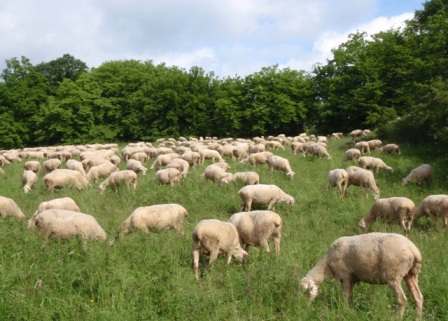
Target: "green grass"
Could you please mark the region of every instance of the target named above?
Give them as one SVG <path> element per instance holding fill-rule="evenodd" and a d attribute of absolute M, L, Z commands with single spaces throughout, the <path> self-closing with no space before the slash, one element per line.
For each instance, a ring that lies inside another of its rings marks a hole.
<path fill-rule="evenodd" d="M 356 285 L 351 306 L 345 304 L 339 282 L 335 280 L 324 283 L 316 300 L 311 303 L 298 290 L 298 282 L 326 251 L 332 242 L 340 236 L 359 234 L 357 223 L 374 202 L 372 195 L 352 185 L 346 198 L 340 199 L 336 189 L 326 191 L 328 170 L 350 166 L 350 162 L 342 163 L 343 153 L 347 148 L 345 140 L 328 142 L 332 160 L 293 156 L 289 149 L 273 153 L 289 158 L 296 176 L 291 180 L 282 172 L 268 170 L 266 166 L 242 165 L 229 159 L 231 172 L 253 170 L 260 174 L 261 182 L 276 184 L 297 199 L 293 208 L 280 203 L 275 210 L 283 217 L 284 225 L 280 256 L 268 254 L 258 248 L 251 248 L 248 260 L 241 265 L 234 263 L 227 265 L 225 258 L 219 258 L 213 266 L 201 269 L 201 280 L 196 282 L 192 271 L 191 232 L 200 219 L 216 218 L 226 220 L 239 209 L 240 201 L 237 193 L 241 185 L 220 186 L 200 177 L 206 165 L 190 169 L 190 174 L 179 184 L 172 187 L 155 184 L 154 171 L 148 170 L 146 177 L 140 175 L 136 192 L 121 188 L 117 194 L 109 188 L 101 195 L 96 184 L 82 191 L 67 188 L 49 193 L 45 191 L 41 172 L 37 186 L 27 195 L 20 188 L 23 163 L 14 163 L 4 168 L 6 173 L 0 176 L 0 195 L 13 198 L 29 218 L 41 202 L 58 197 L 71 196 L 84 212 L 95 216 L 110 238 L 114 238 L 121 224 L 136 207 L 164 203 L 180 203 L 190 212 L 185 222 L 186 236 L 172 232 L 144 234 L 138 231 L 113 244 L 90 242 L 86 251 L 78 240 L 58 241 L 44 241 L 36 230 L 28 230 L 25 223 L 10 217 L 0 220 L 0 316 L 4 320 L 319 320 L 392 320 L 395 315 L 395 300 L 388 286 Z M 402 146 L 402 155 L 380 155 L 374 150 L 371 155 L 380 157 L 395 169 L 395 173 L 381 172 L 375 175 L 382 197 L 403 196 L 411 198 L 417 205 L 426 195 L 447 193 L 447 157 L 443 152 L 421 147 Z M 443 320 L 448 313 L 447 297 L 448 277 L 446 270 L 448 258 L 445 254 L 447 240 L 429 219 L 423 218 L 413 226 L 410 237 L 423 253 L 423 265 L 420 277 L 420 287 L 425 297 L 424 320 Z M 437 178 L 430 184 L 401 186 L 401 180 L 413 168 L 422 163 L 431 163 L 435 169 Z M 375 222 L 370 230 L 403 233 L 399 226 Z M 412 299 L 405 288 L 408 297 L 407 320 L 415 316 Z"/>

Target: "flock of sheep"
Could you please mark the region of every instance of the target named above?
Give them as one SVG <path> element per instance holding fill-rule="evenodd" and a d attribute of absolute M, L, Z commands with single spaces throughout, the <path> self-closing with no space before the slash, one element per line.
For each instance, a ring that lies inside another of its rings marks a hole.
<path fill-rule="evenodd" d="M 238 191 L 241 198 L 240 212 L 233 214 L 227 222 L 214 219 L 201 220 L 194 229 L 192 250 L 194 275 L 199 280 L 199 265 L 200 253 L 210 255 L 209 264 L 215 260 L 220 253 L 225 253 L 229 264 L 233 256 L 240 262 L 247 253 L 249 246 L 261 246 L 269 253 L 269 241 L 274 240 L 275 253 L 279 254 L 282 234 L 282 218 L 274 210 L 276 204 L 281 202 L 294 206 L 294 197 L 286 193 L 278 186 L 271 184 L 260 184 L 260 176 L 254 171 L 230 173 L 225 157 L 250 165 L 267 164 L 269 169 L 283 172 L 292 180 L 295 174 L 286 158 L 274 154 L 275 150 L 289 147 L 294 155 L 332 158 L 327 149 L 327 138 L 323 136 L 314 137 L 303 134 L 295 137 L 276 136 L 246 139 L 170 139 L 157 141 L 157 148 L 149 143 L 128 144 L 120 153 L 117 144 L 53 147 L 0 151 L 0 173 L 7 175 L 2 168 L 13 162 L 24 162 L 23 183 L 24 194 L 31 192 L 38 179 L 39 172 L 45 172 L 43 179 L 48 193 L 57 188 L 73 187 L 81 190 L 102 178 L 98 188 L 103 192 L 108 186 L 117 191 L 120 185 L 135 189 L 137 185 L 138 175 L 147 175 L 146 161 L 152 159 L 151 170 L 156 170 L 154 177 L 160 184 L 174 185 L 188 175 L 190 167 L 203 165 L 206 159 L 212 163 L 204 168 L 203 178 L 221 184 L 227 184 L 239 180 L 245 185 Z M 422 316 L 423 298 L 418 286 L 418 275 L 422 261 L 420 252 L 413 243 L 403 236 L 391 233 L 370 233 L 349 237 L 341 237 L 334 242 L 328 251 L 300 282 L 300 289 L 309 292 L 311 300 L 316 297 L 319 285 L 325 280 L 336 278 L 341 280 L 345 299 L 349 300 L 355 283 L 389 284 L 398 301 L 397 311 L 399 318 L 403 316 L 407 300 L 400 283 L 404 279 L 414 299 L 418 318 Z M 371 224 L 378 219 L 400 223 L 406 236 L 414 221 L 424 215 L 433 218 L 436 224 L 438 217 L 443 217 L 443 232 L 448 224 L 448 195 L 429 195 L 417 208 L 410 199 L 403 197 L 379 198 L 380 192 L 376 184 L 374 174 L 383 169 L 393 172 L 392 168 L 379 158 L 367 156 L 373 149 L 385 153 L 401 153 L 397 144 L 383 145 L 379 139 L 363 140 L 369 132 L 357 130 L 349 134 L 353 139 L 353 147 L 346 150 L 343 161 L 353 161 L 360 165 L 330 170 L 328 176 L 328 188 L 337 187 L 341 197 L 345 196 L 348 186 L 353 185 L 371 190 L 376 200 L 369 212 L 360 220 L 359 225 L 366 232 Z M 45 239 L 80 237 L 85 247 L 89 239 L 106 241 L 106 233 L 93 216 L 83 213 L 73 199 L 64 197 L 41 203 L 36 211 L 28 221 L 29 228 L 38 228 Z M 178 204 L 160 204 L 136 208 L 122 224 L 120 230 L 111 244 L 136 230 L 146 232 L 173 229 L 184 236 L 183 222 L 188 213 L 184 207 Z M 412 170 L 401 183 L 421 183 L 434 175 L 432 167 L 426 163 Z M 0 213 L 2 217 L 13 215 L 23 220 L 25 216 L 14 200 L 0 196 Z M 267 205 L 267 210 L 252 210 L 252 205 Z M 343 134 L 334 132 L 332 139 L 339 139 Z M 119 170 L 120 162 L 126 162 L 126 169 Z"/>

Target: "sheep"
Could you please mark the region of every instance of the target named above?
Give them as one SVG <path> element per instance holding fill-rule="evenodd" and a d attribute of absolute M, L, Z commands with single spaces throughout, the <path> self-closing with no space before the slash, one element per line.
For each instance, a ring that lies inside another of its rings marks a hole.
<path fill-rule="evenodd" d="M 72 159 L 68 159 L 65 165 L 66 169 L 76 170 L 80 172 L 81 174 L 85 176 L 86 174 L 85 170 L 82 163 L 79 161 Z"/>
<path fill-rule="evenodd" d="M 345 135 L 341 132 L 336 132 L 331 134 L 331 138 L 335 139 L 339 139 Z"/>
<path fill-rule="evenodd" d="M 210 255 L 209 265 L 213 263 L 217 258 L 219 253 L 223 253 L 227 254 L 227 264 L 230 264 L 233 255 L 237 261 L 241 262 L 244 256 L 249 255 L 241 246 L 239 242 L 239 237 L 237 229 L 232 223 L 222 221 L 214 219 L 208 219 L 206 220 L 201 220 L 196 226 L 193 232 L 192 238 L 193 238 L 192 252 L 193 256 L 193 269 L 196 280 L 199 280 L 199 263 L 200 253 L 206 254 Z"/>
<path fill-rule="evenodd" d="M 171 153 L 161 154 L 158 155 L 151 166 L 150 169 L 155 169 L 157 166 L 162 167 L 160 166 L 165 166 L 171 162 L 174 158 L 176 158 L 180 157 L 180 155 L 176 153 L 172 152 Z"/>
<path fill-rule="evenodd" d="M 238 144 L 234 146 L 232 157 L 234 159 L 236 158 L 240 160 L 248 156 L 249 150 L 249 144 L 247 143 L 238 143 Z"/>
<path fill-rule="evenodd" d="M 172 167 L 176 168 L 180 171 L 181 171 L 182 176 L 184 176 L 185 177 L 188 173 L 190 165 L 189 162 L 181 158 L 174 158 L 173 161 L 166 165 L 165 168 L 169 168 Z"/>
<path fill-rule="evenodd" d="M 157 171 L 155 175 L 155 179 L 161 184 L 170 184 L 170 186 L 174 186 L 175 182 L 180 182 L 182 175 L 180 171 L 174 168 L 164 168 L 166 169 L 161 169 Z"/>
<path fill-rule="evenodd" d="M 423 216 L 427 216 L 433 219 L 435 227 L 437 227 L 437 221 L 439 217 L 442 218 L 443 223 L 442 234 L 444 234 L 446 230 L 448 223 L 448 195 L 444 194 L 439 194 L 435 195 L 430 195 L 423 199 L 419 205 L 414 209 L 414 221 L 416 221 Z"/>
<path fill-rule="evenodd" d="M 370 149 L 369 144 L 365 141 L 359 141 L 361 142 L 357 142 L 354 146 L 354 148 L 359 149 L 361 153 L 361 155 L 364 155 L 366 152 L 370 154 Z"/>
<path fill-rule="evenodd" d="M 116 239 L 120 239 L 138 229 L 148 234 L 150 230 L 157 231 L 164 231 L 173 229 L 183 236 L 184 234 L 184 228 L 183 226 L 184 220 L 188 215 L 188 211 L 182 206 L 178 204 L 158 204 L 156 205 L 139 207 L 134 210 L 130 215 L 122 224 L 119 232 L 117 235 Z"/>
<path fill-rule="evenodd" d="M 105 157 L 101 155 L 98 156 L 98 155 L 94 157 L 90 157 L 82 160 L 81 162 L 83 166 L 86 173 L 94 166 L 100 165 L 106 163 L 111 163 L 110 159 Z"/>
<path fill-rule="evenodd" d="M 274 149 L 280 149 L 285 150 L 285 148 L 282 144 L 281 142 L 277 141 L 266 141 L 265 144 L 265 148 Z"/>
<path fill-rule="evenodd" d="M 134 189 L 135 190 L 137 186 L 137 175 L 134 171 L 130 170 L 123 170 L 121 171 L 117 171 L 110 174 L 108 178 L 107 178 L 98 186 L 100 191 L 104 191 L 106 187 L 110 185 L 116 192 L 118 191 L 118 187 L 119 185 L 124 183 L 128 189 L 129 190 L 131 185 L 131 183 Z"/>
<path fill-rule="evenodd" d="M 392 223 L 398 221 L 403 228 L 406 237 L 410 231 L 413 222 L 415 205 L 413 201 L 405 197 L 391 197 L 387 198 L 377 199 L 367 214 L 362 218 L 358 224 L 358 226 L 364 229 L 365 233 L 371 224 L 378 219 Z"/>
<path fill-rule="evenodd" d="M 28 228 L 32 228 L 35 227 L 36 217 L 42 212 L 49 209 L 64 209 L 73 211 L 77 212 L 81 212 L 80 208 L 79 207 L 73 199 L 69 197 L 64 197 L 62 198 L 58 198 L 43 202 L 40 203 L 37 209 L 32 216 L 28 221 Z"/>
<path fill-rule="evenodd" d="M 86 177 L 82 175 L 79 171 L 67 169 L 56 169 L 49 173 L 44 176 L 44 182 L 48 192 L 55 188 L 61 188 L 65 186 L 72 186 L 80 190 L 81 190 L 90 183 L 89 182 Z"/>
<path fill-rule="evenodd" d="M 359 129 L 354 129 L 356 130 L 352 130 L 348 135 L 352 138 L 352 141 L 355 141 L 357 137 L 358 138 L 364 136 L 363 130 Z"/>
<path fill-rule="evenodd" d="M 130 157 L 130 159 L 134 159 L 140 161 L 143 165 L 148 159 L 148 155 L 144 152 L 135 152 L 137 153 L 133 153 Z"/>
<path fill-rule="evenodd" d="M 55 158 L 51 159 L 49 159 L 44 161 L 43 164 L 43 168 L 45 172 L 50 172 L 54 170 L 59 168 L 61 164 L 61 162 L 59 159 Z"/>
<path fill-rule="evenodd" d="M 380 191 L 377 186 L 375 180 L 374 175 L 371 171 L 354 166 L 349 166 L 346 170 L 349 175 L 349 180 L 347 188 L 351 185 L 353 185 L 365 188 L 369 188 L 371 189 L 375 199 L 378 199 L 380 195 Z"/>
<path fill-rule="evenodd" d="M 189 162 L 189 163 L 192 167 L 196 166 L 200 164 L 201 158 L 200 154 L 198 152 L 190 151 L 185 151 L 181 156 L 181 158 Z"/>
<path fill-rule="evenodd" d="M 28 193 L 36 183 L 38 179 L 38 178 L 37 174 L 34 171 L 30 170 L 24 170 L 22 177 L 22 181 L 23 189 L 24 193 Z"/>
<path fill-rule="evenodd" d="M 334 169 L 329 171 L 328 176 L 328 181 L 327 190 L 332 187 L 338 187 L 338 191 L 339 191 L 341 198 L 345 195 L 348 185 L 349 177 L 349 175 L 345 169 Z"/>
<path fill-rule="evenodd" d="M 257 205 L 261 205 L 268 204 L 268 210 L 274 210 L 274 208 L 277 203 L 284 202 L 288 205 L 294 205 L 295 200 L 292 196 L 287 194 L 279 187 L 275 185 L 261 184 L 255 185 L 247 185 L 241 188 L 238 193 L 242 199 L 242 203 L 240 207 L 240 211 L 250 211 L 252 204 Z"/>
<path fill-rule="evenodd" d="M 229 156 L 233 157 L 233 153 L 234 145 L 230 144 L 220 145 L 216 150 L 220 153 L 221 156 Z"/>
<path fill-rule="evenodd" d="M 36 218 L 35 224 L 45 240 L 52 238 L 59 239 L 68 239 L 79 236 L 85 249 L 88 240 L 91 239 L 101 241 L 105 241 L 107 237 L 107 234 L 93 216 L 84 213 L 62 209 L 51 209 L 41 212 Z"/>
<path fill-rule="evenodd" d="M 399 145 L 395 144 L 388 144 L 378 148 L 379 153 L 380 152 L 389 153 L 395 153 L 399 155 L 401 155 L 401 153 Z"/>
<path fill-rule="evenodd" d="M 292 170 L 288 159 L 280 156 L 272 155 L 274 156 L 269 157 L 267 163 L 268 163 L 268 167 L 272 172 L 274 169 L 279 170 L 286 172 L 286 175 L 292 179 L 295 174 L 294 170 L 293 172 Z"/>
<path fill-rule="evenodd" d="M 309 291 L 310 299 L 314 300 L 317 295 L 320 284 L 327 280 L 334 279 L 340 279 L 345 300 L 347 303 L 351 300 L 354 285 L 359 282 L 374 284 L 389 285 L 395 296 L 398 304 L 397 309 L 397 317 L 402 320 L 405 310 L 407 299 L 401 285 L 402 278 L 404 279 L 408 288 L 412 295 L 417 310 L 417 320 L 421 319 L 423 308 L 423 296 L 418 285 L 418 275 L 421 269 L 422 257 L 418 248 L 408 239 L 400 234 L 388 233 L 371 233 L 361 235 L 341 237 L 335 240 L 330 248 L 312 269 L 301 280 L 299 286 L 302 292 Z"/>
<path fill-rule="evenodd" d="M 343 161 L 346 161 L 351 160 L 357 162 L 358 160 L 361 156 L 361 152 L 359 149 L 355 148 L 349 148 L 345 153 L 343 159 Z"/>
<path fill-rule="evenodd" d="M 228 221 L 236 226 L 240 239 L 240 243 L 247 252 L 250 245 L 258 247 L 258 246 L 262 246 L 266 252 L 270 252 L 268 241 L 273 240 L 276 255 L 280 253 L 280 245 L 282 234 L 282 220 L 279 214 L 272 211 L 258 210 L 259 211 L 243 212 L 239 212 L 232 215 Z"/>
<path fill-rule="evenodd" d="M 375 139 L 367 141 L 370 150 L 374 150 L 380 148 L 382 145 L 382 141 L 378 139 Z"/>
<path fill-rule="evenodd" d="M 384 169 L 393 173 L 394 169 L 386 164 L 382 159 L 374 157 L 367 156 L 363 156 L 359 158 L 358 162 L 360 166 L 361 167 L 365 169 L 374 169 L 377 174 L 379 170 L 380 169 Z"/>
<path fill-rule="evenodd" d="M 24 214 L 20 208 L 17 204 L 13 199 L 2 196 L 0 196 L 0 218 L 4 218 L 8 216 L 13 216 L 19 219 L 23 220 L 26 218 Z"/>
<path fill-rule="evenodd" d="M 41 168 L 41 165 L 39 161 L 31 160 L 32 161 L 27 161 L 24 165 L 24 169 L 26 170 L 30 170 L 36 173 L 39 173 Z"/>
<path fill-rule="evenodd" d="M 200 158 L 200 164 L 204 164 L 205 159 L 211 159 L 213 163 L 215 160 L 224 161 L 218 151 L 209 149 L 207 148 L 203 148 L 199 150 Z"/>
<path fill-rule="evenodd" d="M 225 177 L 221 179 L 224 183 L 234 182 L 234 181 L 238 180 L 242 181 L 244 185 L 252 185 L 259 184 L 260 180 L 259 174 L 253 171 L 248 171 L 246 172 L 237 172 Z"/>
<path fill-rule="evenodd" d="M 305 146 L 306 146 L 304 142 L 295 141 L 291 143 L 291 149 L 293 153 L 293 155 L 297 155 L 299 152 L 304 153 L 305 151 L 304 145 Z"/>
<path fill-rule="evenodd" d="M 402 184 L 403 186 L 409 184 L 407 183 L 412 183 L 421 184 L 423 181 L 432 179 L 434 176 L 434 172 L 432 167 L 428 164 L 423 164 L 413 169 L 406 177 L 402 179 Z"/>
<path fill-rule="evenodd" d="M 241 164 L 245 164 L 249 163 L 253 165 L 262 164 L 266 164 L 269 158 L 269 157 L 273 156 L 273 153 L 268 151 L 264 151 L 264 152 L 253 153 L 248 156 L 240 161 Z"/>
<path fill-rule="evenodd" d="M 141 163 L 141 161 L 134 159 L 128 159 L 126 163 L 126 169 L 134 171 L 136 174 L 141 173 L 142 173 L 143 176 L 145 176 L 147 171 L 146 167 Z"/>
<path fill-rule="evenodd" d="M 305 157 L 308 153 L 316 156 L 320 158 L 322 157 L 326 157 L 329 160 L 333 159 L 332 158 L 330 154 L 328 152 L 326 146 L 325 146 L 321 143 L 316 143 L 311 145 L 304 151 L 304 155 Z"/>
<path fill-rule="evenodd" d="M 228 164 L 224 162 L 217 162 L 219 163 L 214 163 L 206 167 L 203 174 L 201 176 L 205 178 L 206 180 L 210 180 L 214 182 L 218 182 L 227 183 L 224 179 L 229 177 L 233 174 L 227 172 L 228 167 L 223 164 Z"/>
<path fill-rule="evenodd" d="M 91 167 L 87 173 L 87 176 L 86 176 L 89 181 L 93 181 L 92 180 L 96 182 L 100 177 L 106 177 L 110 175 L 112 173 L 119 170 L 117 166 L 108 161 L 108 162 L 102 164 L 96 165 Z"/>

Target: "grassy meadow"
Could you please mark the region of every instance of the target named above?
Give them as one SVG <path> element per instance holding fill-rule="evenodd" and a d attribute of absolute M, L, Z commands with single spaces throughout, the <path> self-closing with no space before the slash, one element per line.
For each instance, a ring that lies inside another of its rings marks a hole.
<path fill-rule="evenodd" d="M 361 233 L 356 224 L 374 203 L 373 195 L 358 187 L 350 186 L 348 195 L 341 200 L 336 189 L 326 191 L 328 170 L 347 167 L 355 163 L 341 161 L 350 139 L 339 140 L 329 140 L 328 148 L 333 160 L 294 156 L 289 148 L 273 153 L 288 158 L 296 174 L 291 181 L 283 172 L 268 170 L 266 165 L 251 166 L 227 159 L 231 167 L 230 172 L 253 170 L 260 174 L 261 183 L 276 184 L 296 199 L 293 208 L 280 203 L 274 210 L 283 217 L 283 235 L 280 254 L 266 253 L 259 248 L 250 248 L 248 259 L 241 265 L 234 262 L 227 266 L 225 257 L 219 257 L 213 266 L 201 269 L 201 280 L 196 282 L 192 271 L 191 232 L 199 220 L 213 218 L 226 220 L 234 213 L 239 211 L 240 201 L 238 194 L 241 184 L 219 185 L 199 177 L 207 164 L 192 168 L 185 179 L 173 187 L 157 184 L 154 180 L 154 170 L 148 170 L 146 176 L 139 175 L 138 190 L 120 189 L 118 193 L 108 188 L 101 194 L 96 183 L 82 191 L 67 188 L 47 193 L 40 173 L 38 183 L 29 194 L 23 193 L 21 179 L 24 161 L 5 166 L 5 174 L 0 175 L 0 195 L 14 199 L 29 219 L 41 202 L 64 196 L 72 197 L 84 213 L 94 215 L 108 234 L 108 238 L 114 238 L 121 224 L 136 207 L 165 203 L 179 203 L 190 212 L 184 223 L 186 233 L 184 237 L 173 231 L 146 234 L 137 231 L 114 244 L 90 242 L 86 251 L 78 240 L 60 241 L 56 240 L 44 241 L 38 231 L 27 229 L 26 223 L 11 217 L 0 220 L 0 315 L 2 320 L 266 320 L 394 320 L 396 301 L 389 287 L 358 284 L 355 288 L 350 306 L 345 305 L 339 280 L 332 280 L 321 285 L 317 299 L 311 303 L 298 290 L 298 282 L 314 265 L 336 238 Z M 410 198 L 417 204 L 429 194 L 448 194 L 447 168 L 447 154 L 435 147 L 402 146 L 402 155 L 385 155 L 373 150 L 372 156 L 380 157 L 396 171 L 392 173 L 381 171 L 375 175 L 382 197 L 403 196 Z M 440 233 L 441 221 L 436 229 L 429 219 L 423 218 L 414 224 L 409 237 L 423 253 L 423 263 L 420 278 L 420 288 L 425 298 L 423 320 L 443 320 L 448 314 L 447 236 Z M 429 163 L 435 168 L 436 177 L 431 184 L 401 186 L 401 180 L 413 168 L 423 163 Z M 402 233 L 401 226 L 375 222 L 369 230 Z M 405 319 L 414 319 L 415 311 L 411 296 L 403 281 L 408 301 Z M 147 169 L 152 164 L 151 160 L 146 163 Z"/>

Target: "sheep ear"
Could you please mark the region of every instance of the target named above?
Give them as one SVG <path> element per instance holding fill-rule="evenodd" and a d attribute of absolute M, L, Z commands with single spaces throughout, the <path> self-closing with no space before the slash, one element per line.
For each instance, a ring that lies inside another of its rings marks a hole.
<path fill-rule="evenodd" d="M 242 252 L 244 257 L 245 256 L 249 256 L 248 252 L 243 249 Z"/>

